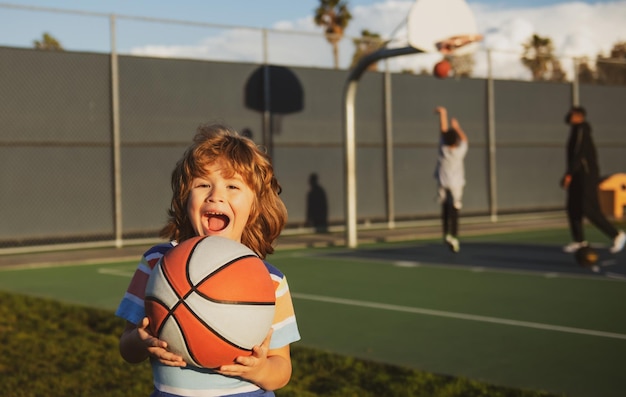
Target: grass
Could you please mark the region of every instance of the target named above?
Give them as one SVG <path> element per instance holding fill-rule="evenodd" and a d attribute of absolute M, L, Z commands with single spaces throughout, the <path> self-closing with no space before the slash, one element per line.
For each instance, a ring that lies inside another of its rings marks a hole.
<path fill-rule="evenodd" d="M 63 303 L 53 300 L 0 292 L 0 381 L 4 395 L 11 397 L 99 396 L 116 397 L 149 395 L 152 389 L 151 373 L 147 361 L 137 365 L 127 364 L 119 357 L 117 343 L 124 323 L 110 311 Z M 293 346 L 293 374 L 291 382 L 284 388 L 276 392 L 278 397 L 347 397 L 402 396 L 461 397 L 485 396 L 504 397 L 551 397 L 556 395 L 543 392 L 518 390 L 465 379 L 433 374 L 396 366 L 373 362 L 299 346 Z"/>

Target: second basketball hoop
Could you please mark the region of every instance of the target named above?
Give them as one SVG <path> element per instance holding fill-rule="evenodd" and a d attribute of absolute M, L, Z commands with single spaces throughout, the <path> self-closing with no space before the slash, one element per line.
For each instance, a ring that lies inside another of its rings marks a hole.
<path fill-rule="evenodd" d="M 455 50 L 460 47 L 466 47 L 472 42 L 478 41 L 478 30 L 474 14 L 465 0 L 416 0 L 411 8 L 407 17 L 407 25 L 408 41 L 411 46 L 424 52 L 440 52 L 445 54 Z"/>
<path fill-rule="evenodd" d="M 478 42 L 483 38 L 478 32 L 474 14 L 465 0 L 416 0 L 407 17 L 408 41 L 412 47 L 424 52 L 439 53 L 445 57 L 433 66 L 433 76 L 442 79 L 454 75 L 458 77 L 465 74 L 461 67 L 476 49 Z"/>

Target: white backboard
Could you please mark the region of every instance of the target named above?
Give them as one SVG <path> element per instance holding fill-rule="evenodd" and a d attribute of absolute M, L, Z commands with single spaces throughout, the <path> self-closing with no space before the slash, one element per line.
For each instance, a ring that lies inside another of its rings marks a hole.
<path fill-rule="evenodd" d="M 437 52 L 436 43 L 455 36 L 464 35 L 473 35 L 478 33 L 477 27 L 474 14 L 465 0 L 416 0 L 409 12 L 407 19 L 408 41 L 411 46 L 424 52 Z M 471 44 L 462 48 L 458 51 L 469 52 L 475 50 L 475 44 Z"/>

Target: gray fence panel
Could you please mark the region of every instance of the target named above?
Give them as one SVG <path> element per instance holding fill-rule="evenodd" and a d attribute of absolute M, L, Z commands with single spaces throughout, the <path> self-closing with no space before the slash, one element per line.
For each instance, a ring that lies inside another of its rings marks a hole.
<path fill-rule="evenodd" d="M 83 239 L 110 237 L 112 229 L 112 212 L 113 204 L 111 190 L 110 147 L 57 147 L 32 146 L 0 148 L 0 183 L 2 187 L 2 194 L 0 198 L 0 241 L 27 241 L 41 239 L 61 240 L 70 237 L 82 236 Z"/>
<path fill-rule="evenodd" d="M 289 213 L 289 227 L 305 224 L 309 175 L 316 173 L 328 199 L 330 223 L 344 222 L 344 164 L 343 93 L 348 72 L 310 68 L 291 68 L 250 64 L 120 56 L 120 122 L 122 149 L 122 201 L 124 236 L 154 236 L 165 222 L 171 194 L 169 182 L 171 170 L 189 144 L 198 125 L 205 122 L 223 122 L 241 130 L 248 129 L 257 143 L 263 144 L 264 89 L 269 86 L 273 160 Z M 113 184 L 112 175 L 110 59 L 109 55 L 0 48 L 0 116 L 4 122 L 0 139 L 0 209 L 0 242 L 5 246 L 44 242 L 110 239 L 113 234 Z M 438 217 L 434 172 L 438 134 L 438 120 L 432 109 L 439 104 L 448 107 L 451 116 L 458 117 L 471 142 L 466 162 L 465 214 L 489 213 L 487 81 L 479 79 L 436 79 L 430 76 L 395 74 L 391 78 L 395 212 L 398 220 Z M 565 167 L 565 145 L 569 129 L 562 119 L 570 104 L 572 86 L 568 84 L 495 81 L 496 166 L 498 210 L 510 213 L 563 207 L 564 193 L 558 184 Z M 368 71 L 360 81 L 356 98 L 357 182 L 357 215 L 360 222 L 386 220 L 385 171 L 384 73 Z M 603 175 L 626 171 L 625 88 L 581 85 L 580 97 L 593 127 Z"/>
<path fill-rule="evenodd" d="M 384 162 L 384 153 L 382 148 L 360 148 L 357 152 L 356 164 L 357 170 L 357 212 L 359 219 L 366 221 L 376 220 L 380 221 L 386 219 L 385 200 L 385 171 L 383 166 Z"/>
<path fill-rule="evenodd" d="M 571 85 L 562 83 L 536 83 L 513 81 L 495 81 L 495 87 L 497 146 L 501 147 L 506 145 L 531 148 L 539 146 L 555 146 L 563 147 L 568 135 L 569 127 L 564 124 L 564 118 L 571 105 Z M 533 161 L 531 156 L 528 161 Z"/>
<path fill-rule="evenodd" d="M 450 117 L 456 117 L 467 132 L 472 144 L 481 144 L 485 142 L 486 136 L 486 85 L 484 80 L 472 79 L 457 80 L 453 79 L 441 80 L 428 76 L 417 76 L 400 74 L 392 77 L 394 142 L 397 145 L 408 143 L 430 144 L 436 147 L 438 136 L 439 125 L 438 116 L 434 114 L 434 107 L 439 106 L 444 106 L 448 109 Z"/>
<path fill-rule="evenodd" d="M 342 221 L 344 217 L 344 210 L 343 206 L 344 198 L 343 159 L 343 150 L 338 147 L 295 147 L 285 148 L 280 147 L 275 150 L 274 164 L 276 171 L 277 177 L 282 187 L 281 197 L 289 212 L 289 224 L 296 226 L 303 226 L 306 219 L 306 196 L 310 188 L 309 181 L 310 174 L 316 173 L 318 177 L 318 183 L 326 193 L 328 209 L 328 222 L 337 223 Z"/>
<path fill-rule="evenodd" d="M 564 204 L 564 192 L 559 185 L 565 166 L 565 145 L 569 128 L 564 122 L 564 117 L 570 106 L 571 88 L 570 84 L 516 82 L 512 81 L 495 81 L 496 110 L 495 115 L 496 141 L 496 161 L 498 210 L 507 212 L 562 208 Z"/>
<path fill-rule="evenodd" d="M 0 117 L 2 121 L 2 141 L 14 142 L 56 143 L 110 144 L 111 139 L 110 114 L 111 104 L 109 71 L 110 65 L 109 55 L 76 53 L 64 53 L 4 48 L 0 48 L 0 93 Z"/>
<path fill-rule="evenodd" d="M 504 147 L 498 148 L 497 163 L 498 191 L 497 189 L 498 206 L 501 211 L 523 211 L 560 208 L 564 206 L 564 192 L 560 187 L 560 181 L 564 172 L 563 148 L 550 148 Z"/>
<path fill-rule="evenodd" d="M 626 143 L 621 143 L 612 147 L 603 146 L 598 150 L 600 171 L 602 176 L 606 177 L 616 173 L 626 173 Z"/>
<path fill-rule="evenodd" d="M 112 229 L 112 189 L 110 100 L 109 57 L 105 55 L 77 53 L 61 53 L 0 48 L 0 118 L 2 122 L 2 133 L 0 137 L 0 181 L 3 193 L 0 197 L 0 241 L 31 241 L 36 240 L 61 241 L 67 238 L 94 239 L 110 238 Z"/>
<path fill-rule="evenodd" d="M 163 146 L 126 146 L 122 148 L 122 213 L 124 234 L 142 236 L 147 234 L 154 236 L 156 231 L 165 225 L 172 194 L 170 183 L 171 173 L 176 163 L 181 157 L 184 151 L 191 141 L 193 131 L 189 131 L 188 140 L 182 144 Z"/>
<path fill-rule="evenodd" d="M 249 128 L 261 135 L 261 116 L 258 111 L 246 108 L 244 99 L 245 83 L 257 65 L 180 60 L 127 57 L 120 57 L 120 124 L 122 132 L 122 142 L 144 142 L 148 143 L 180 141 L 189 143 L 198 124 L 209 122 L 224 122 L 238 129 Z"/>
<path fill-rule="evenodd" d="M 395 204 L 396 216 L 400 219 L 411 219 L 417 216 L 421 217 L 438 214 L 438 208 L 435 201 L 436 193 L 436 182 L 433 176 L 436 162 L 436 146 L 426 148 L 418 147 L 407 147 L 397 146 L 394 150 L 394 160 Z"/>
<path fill-rule="evenodd" d="M 356 141 L 357 147 L 371 146 L 375 146 L 384 152 L 385 129 L 384 79 L 382 73 L 365 73 L 359 83 L 355 99 L 355 115 Z M 384 164 L 384 160 L 381 159 L 380 167 Z M 357 153 L 357 157 L 363 154 Z"/>
<path fill-rule="evenodd" d="M 626 89 L 622 86 L 581 85 L 580 89 L 581 105 L 585 107 L 587 111 L 587 117 L 592 126 L 593 130 L 594 139 L 598 147 L 604 148 L 616 145 L 626 149 L 626 113 L 625 109 L 626 99 Z"/>
<path fill-rule="evenodd" d="M 274 132 L 274 143 L 277 147 L 319 145 L 341 146 L 343 141 L 342 118 L 342 92 L 345 81 L 347 75 L 345 71 L 340 71 L 304 68 L 290 68 L 289 71 L 294 74 L 296 82 L 291 81 L 292 85 L 297 84 L 303 92 L 302 105 L 299 111 L 281 112 L 279 111 L 275 117 Z M 277 89 L 271 96 L 288 100 L 289 96 L 284 97 Z"/>
<path fill-rule="evenodd" d="M 592 127 L 593 138 L 597 144 L 601 175 L 607 176 L 616 173 L 626 173 L 626 112 L 623 107 L 626 102 L 626 89 L 620 86 L 582 85 L 580 90 L 581 94 L 581 105 L 586 108 L 588 119 Z"/>

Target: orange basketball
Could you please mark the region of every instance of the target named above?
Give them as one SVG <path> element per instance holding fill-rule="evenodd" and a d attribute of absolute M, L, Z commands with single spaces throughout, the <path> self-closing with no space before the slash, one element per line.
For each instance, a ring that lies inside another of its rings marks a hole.
<path fill-rule="evenodd" d="M 441 79 L 447 78 L 449 75 L 451 70 L 451 66 L 450 62 L 444 59 L 439 62 L 435 64 L 433 71 L 434 76 Z"/>
<path fill-rule="evenodd" d="M 213 368 L 232 363 L 236 357 L 250 355 L 253 347 L 262 343 L 270 329 L 274 317 L 275 301 L 274 284 L 263 261 L 247 247 L 230 239 L 213 236 L 192 238 L 183 242 L 166 253 L 153 270 L 148 281 L 145 296 L 145 310 L 150 322 L 150 331 L 168 344 L 168 349 L 182 356 L 187 363 L 198 367 Z"/>

